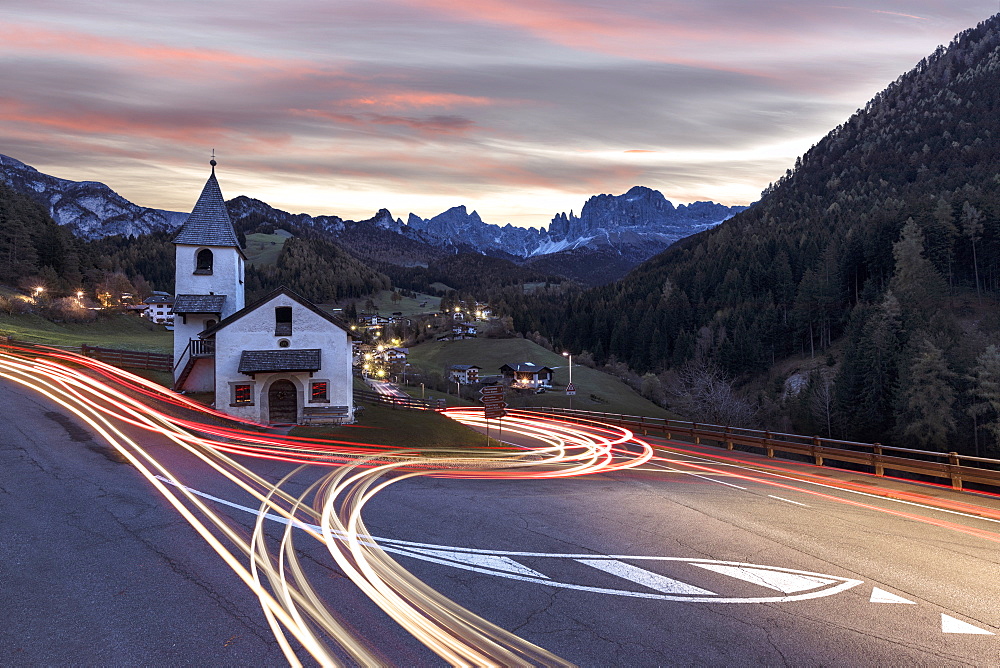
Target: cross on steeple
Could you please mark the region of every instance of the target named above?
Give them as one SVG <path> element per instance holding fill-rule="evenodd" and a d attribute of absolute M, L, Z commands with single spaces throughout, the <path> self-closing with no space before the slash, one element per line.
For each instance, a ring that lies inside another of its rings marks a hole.
<path fill-rule="evenodd" d="M 213 147 L 212 152 L 212 154 L 210 162 L 210 164 L 212 167 L 212 172 L 214 175 L 214 169 L 217 164 L 216 160 L 215 159 L 215 150 Z"/>

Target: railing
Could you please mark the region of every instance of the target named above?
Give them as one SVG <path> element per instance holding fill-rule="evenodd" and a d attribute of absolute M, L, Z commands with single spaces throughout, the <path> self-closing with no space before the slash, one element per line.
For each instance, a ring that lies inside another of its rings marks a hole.
<path fill-rule="evenodd" d="M 104 348 L 91 346 L 84 344 L 79 348 L 82 354 L 115 366 L 137 368 L 169 372 L 173 370 L 173 356 L 169 354 Z"/>
<path fill-rule="evenodd" d="M 191 339 L 189 344 L 190 348 L 190 355 L 193 357 L 210 357 L 215 355 L 215 339 L 199 339 Z"/>
<path fill-rule="evenodd" d="M 355 402 L 362 401 L 373 403 L 378 403 L 407 409 L 418 410 L 441 410 L 445 408 L 445 404 L 444 400 L 429 399 L 417 399 L 407 396 L 388 395 L 362 390 L 354 390 L 353 394 Z"/>
<path fill-rule="evenodd" d="M 883 477 L 888 470 L 949 480 L 953 489 L 962 490 L 964 483 L 972 483 L 1000 490 L 1000 460 L 959 454 L 955 452 L 946 453 L 824 438 L 707 424 L 693 423 L 657 418 L 548 407 L 532 407 L 518 410 L 560 415 L 565 418 L 583 420 L 597 420 L 626 427 L 641 434 L 660 433 L 669 440 L 680 436 L 699 444 L 707 440 L 732 451 L 736 445 L 759 449 L 772 458 L 778 453 L 809 457 L 818 466 L 828 465 L 832 462 L 857 464 L 870 467 L 876 476 Z"/>

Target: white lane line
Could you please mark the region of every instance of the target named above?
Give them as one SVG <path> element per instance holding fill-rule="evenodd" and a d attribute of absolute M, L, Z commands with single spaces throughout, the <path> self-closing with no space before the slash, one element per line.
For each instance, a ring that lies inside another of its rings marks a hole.
<path fill-rule="evenodd" d="M 651 463 L 652 466 L 656 466 L 659 468 L 651 469 L 629 469 L 632 470 L 645 470 L 653 472 L 670 472 L 688 475 L 735 488 L 746 491 L 748 488 L 737 485 L 713 479 L 690 471 L 686 471 L 666 466 L 661 464 Z"/>
<path fill-rule="evenodd" d="M 874 586 L 872 592 L 869 602 L 876 603 L 905 604 L 916 605 L 916 603 L 897 595 L 879 588 Z"/>
<path fill-rule="evenodd" d="M 942 613 L 942 633 L 963 634 L 994 635 L 993 633 L 984 629 L 975 626 L 971 624 Z"/>
<path fill-rule="evenodd" d="M 1000 524 L 1000 519 L 996 519 L 982 516 L 899 499 L 892 497 L 879 495 L 817 482 L 757 469 L 732 463 L 720 463 L 710 458 L 700 458 L 700 460 L 714 465 L 729 466 L 754 473 L 761 474 L 792 481 L 855 494 L 885 501 L 889 501 L 926 509 Z"/>
<path fill-rule="evenodd" d="M 766 495 L 770 498 L 783 501 L 804 507 L 811 507 L 806 504 L 774 495 Z"/>
<path fill-rule="evenodd" d="M 777 571 L 768 569 L 740 567 L 705 563 L 693 563 L 693 565 L 722 574 L 787 594 L 791 594 L 833 584 L 836 580 L 825 578 Z"/>
<path fill-rule="evenodd" d="M 667 594 L 681 594 L 703 596 L 715 596 L 715 593 L 620 561 L 605 559 L 576 559 L 576 561 L 651 589 Z"/>

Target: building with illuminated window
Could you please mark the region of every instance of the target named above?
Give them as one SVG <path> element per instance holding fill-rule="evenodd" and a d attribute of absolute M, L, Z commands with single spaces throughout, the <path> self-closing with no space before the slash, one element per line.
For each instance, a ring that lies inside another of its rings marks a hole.
<path fill-rule="evenodd" d="M 215 174 L 216 163 L 213 158 L 211 174 L 195 206 L 173 241 L 176 251 L 174 314 L 174 386 L 176 391 L 214 391 L 216 408 L 233 416 L 266 424 L 283 424 L 324 421 L 316 416 L 330 416 L 330 421 L 350 421 L 354 412 L 351 370 L 352 353 L 351 338 L 344 323 L 292 291 L 282 287 L 250 305 L 245 305 L 244 284 L 245 258 L 232 225 Z"/>

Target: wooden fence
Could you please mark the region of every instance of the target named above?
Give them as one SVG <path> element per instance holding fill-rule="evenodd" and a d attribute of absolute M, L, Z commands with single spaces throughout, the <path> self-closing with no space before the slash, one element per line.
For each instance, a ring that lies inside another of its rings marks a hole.
<path fill-rule="evenodd" d="M 354 402 L 363 401 L 371 403 L 376 403 L 414 410 L 441 410 L 445 408 L 445 404 L 444 400 L 429 399 L 417 399 L 406 396 L 399 396 L 382 394 L 363 390 L 354 390 Z"/>
<path fill-rule="evenodd" d="M 700 445 L 705 441 L 733 450 L 736 445 L 761 450 L 772 459 L 778 453 L 809 458 L 818 466 L 848 463 L 864 466 L 881 478 L 887 470 L 949 480 L 953 489 L 962 490 L 964 483 L 972 483 L 1000 491 L 1000 460 L 959 454 L 954 452 L 945 453 L 873 444 L 706 424 L 684 422 L 666 419 L 546 407 L 534 407 L 520 410 L 550 414 L 581 421 L 596 420 L 625 427 L 642 434 L 657 433 L 668 439 L 684 438 Z"/>
<path fill-rule="evenodd" d="M 84 344 L 79 348 L 82 354 L 115 366 L 170 372 L 173 370 L 173 356 L 169 354 L 104 348 Z"/>

